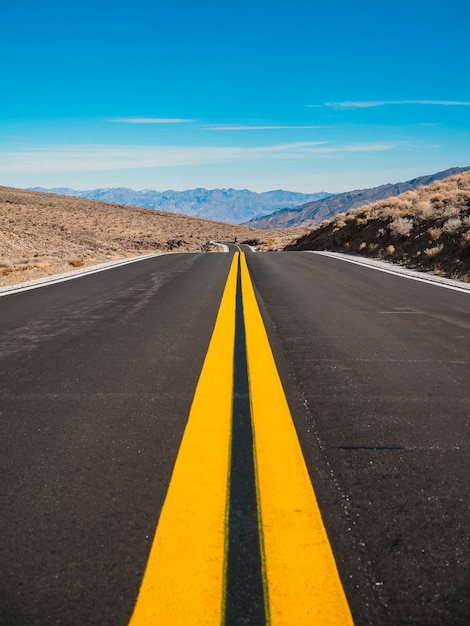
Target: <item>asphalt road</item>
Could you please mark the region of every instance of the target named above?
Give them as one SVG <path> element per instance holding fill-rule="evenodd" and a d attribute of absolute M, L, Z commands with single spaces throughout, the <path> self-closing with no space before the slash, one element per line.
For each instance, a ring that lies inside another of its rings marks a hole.
<path fill-rule="evenodd" d="M 0 623 L 5 625 L 128 624 L 135 603 L 157 523 L 219 307 L 232 256 L 228 254 L 162 256 L 68 282 L 0 298 L 0 420 L 1 464 Z M 246 254 L 252 280 L 355 624 L 467 625 L 470 614 L 469 525 L 470 295 L 308 253 Z"/>

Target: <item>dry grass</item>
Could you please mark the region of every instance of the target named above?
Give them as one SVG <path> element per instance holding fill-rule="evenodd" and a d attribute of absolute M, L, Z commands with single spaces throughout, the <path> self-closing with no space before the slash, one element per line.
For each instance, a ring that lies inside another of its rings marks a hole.
<path fill-rule="evenodd" d="M 398 217 L 392 221 L 389 225 L 390 230 L 395 237 L 405 236 L 409 236 L 413 228 L 413 220 L 409 218 Z"/>
<path fill-rule="evenodd" d="M 437 240 L 441 237 L 443 230 L 442 228 L 432 227 L 428 228 L 428 233 L 433 241 Z"/>
<path fill-rule="evenodd" d="M 291 229 L 267 231 L 158 211 L 52 194 L 0 187 L 0 285 L 13 284 L 42 276 L 69 271 L 73 268 L 88 266 L 107 261 L 157 252 L 197 252 L 215 250 L 210 244 L 210 240 L 257 240 L 264 249 L 278 249 L 284 247 L 295 235 L 299 236 L 306 229 Z"/>
<path fill-rule="evenodd" d="M 435 257 L 442 252 L 444 247 L 443 244 L 442 244 L 429 248 L 424 249 L 424 254 L 429 258 L 433 258 Z"/>
<path fill-rule="evenodd" d="M 458 217 L 452 217 L 454 218 L 449 218 L 444 224 L 442 228 L 445 233 L 455 233 L 459 231 L 462 227 L 462 220 Z"/>

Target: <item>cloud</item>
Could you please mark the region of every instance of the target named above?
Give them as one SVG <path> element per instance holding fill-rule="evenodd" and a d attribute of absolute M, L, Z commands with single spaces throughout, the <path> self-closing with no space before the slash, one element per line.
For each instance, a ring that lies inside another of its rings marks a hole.
<path fill-rule="evenodd" d="M 196 121 L 191 119 L 171 118 L 114 118 L 108 121 L 117 123 L 132 124 L 173 124 L 190 123 Z"/>
<path fill-rule="evenodd" d="M 470 106 L 470 102 L 464 101 L 431 100 L 403 100 L 393 101 L 353 101 L 331 102 L 327 102 L 323 103 L 323 106 L 337 110 L 346 110 L 368 108 L 379 107 L 393 105 L 411 105 L 434 106 Z M 307 108 L 316 108 L 320 105 L 307 105 Z"/>
<path fill-rule="evenodd" d="M 389 143 L 364 143 L 333 146 L 320 142 L 295 142 L 268 146 L 240 147 L 201 146 L 197 147 L 121 145 L 75 145 L 38 147 L 26 150 L 8 151 L 0 152 L 0 175 L 56 174 L 67 172 L 105 171 L 191 166 L 225 162 L 256 161 L 263 160 L 302 159 L 337 153 L 376 152 L 391 150 L 397 145 Z"/>
<path fill-rule="evenodd" d="M 328 128 L 327 126 L 309 125 L 239 125 L 221 125 L 213 124 L 201 128 L 206 131 L 249 131 L 256 130 L 254 131 L 263 130 L 292 130 L 315 129 L 321 129 Z"/>

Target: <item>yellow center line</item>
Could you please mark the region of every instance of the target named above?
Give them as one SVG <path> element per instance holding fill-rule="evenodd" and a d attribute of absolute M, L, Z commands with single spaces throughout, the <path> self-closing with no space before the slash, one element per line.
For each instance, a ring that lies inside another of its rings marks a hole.
<path fill-rule="evenodd" d="M 164 505 L 162 510 L 136 606 L 130 622 L 131 626 L 215 625 L 222 622 L 225 549 L 225 525 L 232 400 L 233 354 L 235 323 L 235 302 L 238 253 L 233 259 L 210 344 L 201 373 Z"/>
<path fill-rule="evenodd" d="M 224 594 L 227 545 L 227 513 L 233 391 L 236 286 L 238 256 L 241 260 L 242 291 L 254 442 L 258 503 L 262 528 L 260 529 L 267 621 L 271 626 L 349 626 L 353 622 L 315 496 L 255 296 L 244 253 L 234 255 L 213 333 L 195 394 L 187 424 L 157 528 L 136 606 L 130 622 L 131 626 L 180 626 L 218 625 L 224 623 Z"/>
<path fill-rule="evenodd" d="M 241 255 L 243 304 L 244 308 L 248 367 L 255 445 L 259 502 L 261 514 L 265 564 L 269 598 L 271 625 L 346 626 L 353 622 L 304 459 L 258 306 L 244 255 Z"/>

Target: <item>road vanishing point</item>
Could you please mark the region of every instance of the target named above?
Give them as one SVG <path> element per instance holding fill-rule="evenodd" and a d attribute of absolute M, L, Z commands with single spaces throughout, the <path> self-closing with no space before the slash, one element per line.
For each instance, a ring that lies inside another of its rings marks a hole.
<path fill-rule="evenodd" d="M 469 522 L 470 294 L 309 252 L 253 254 L 248 247 L 231 245 L 229 254 L 167 254 L 0 298 L 0 426 L 1 430 L 0 529 L 0 622 L 1 626 L 60 625 L 199 626 L 458 625 L 468 624 L 470 613 Z"/>

